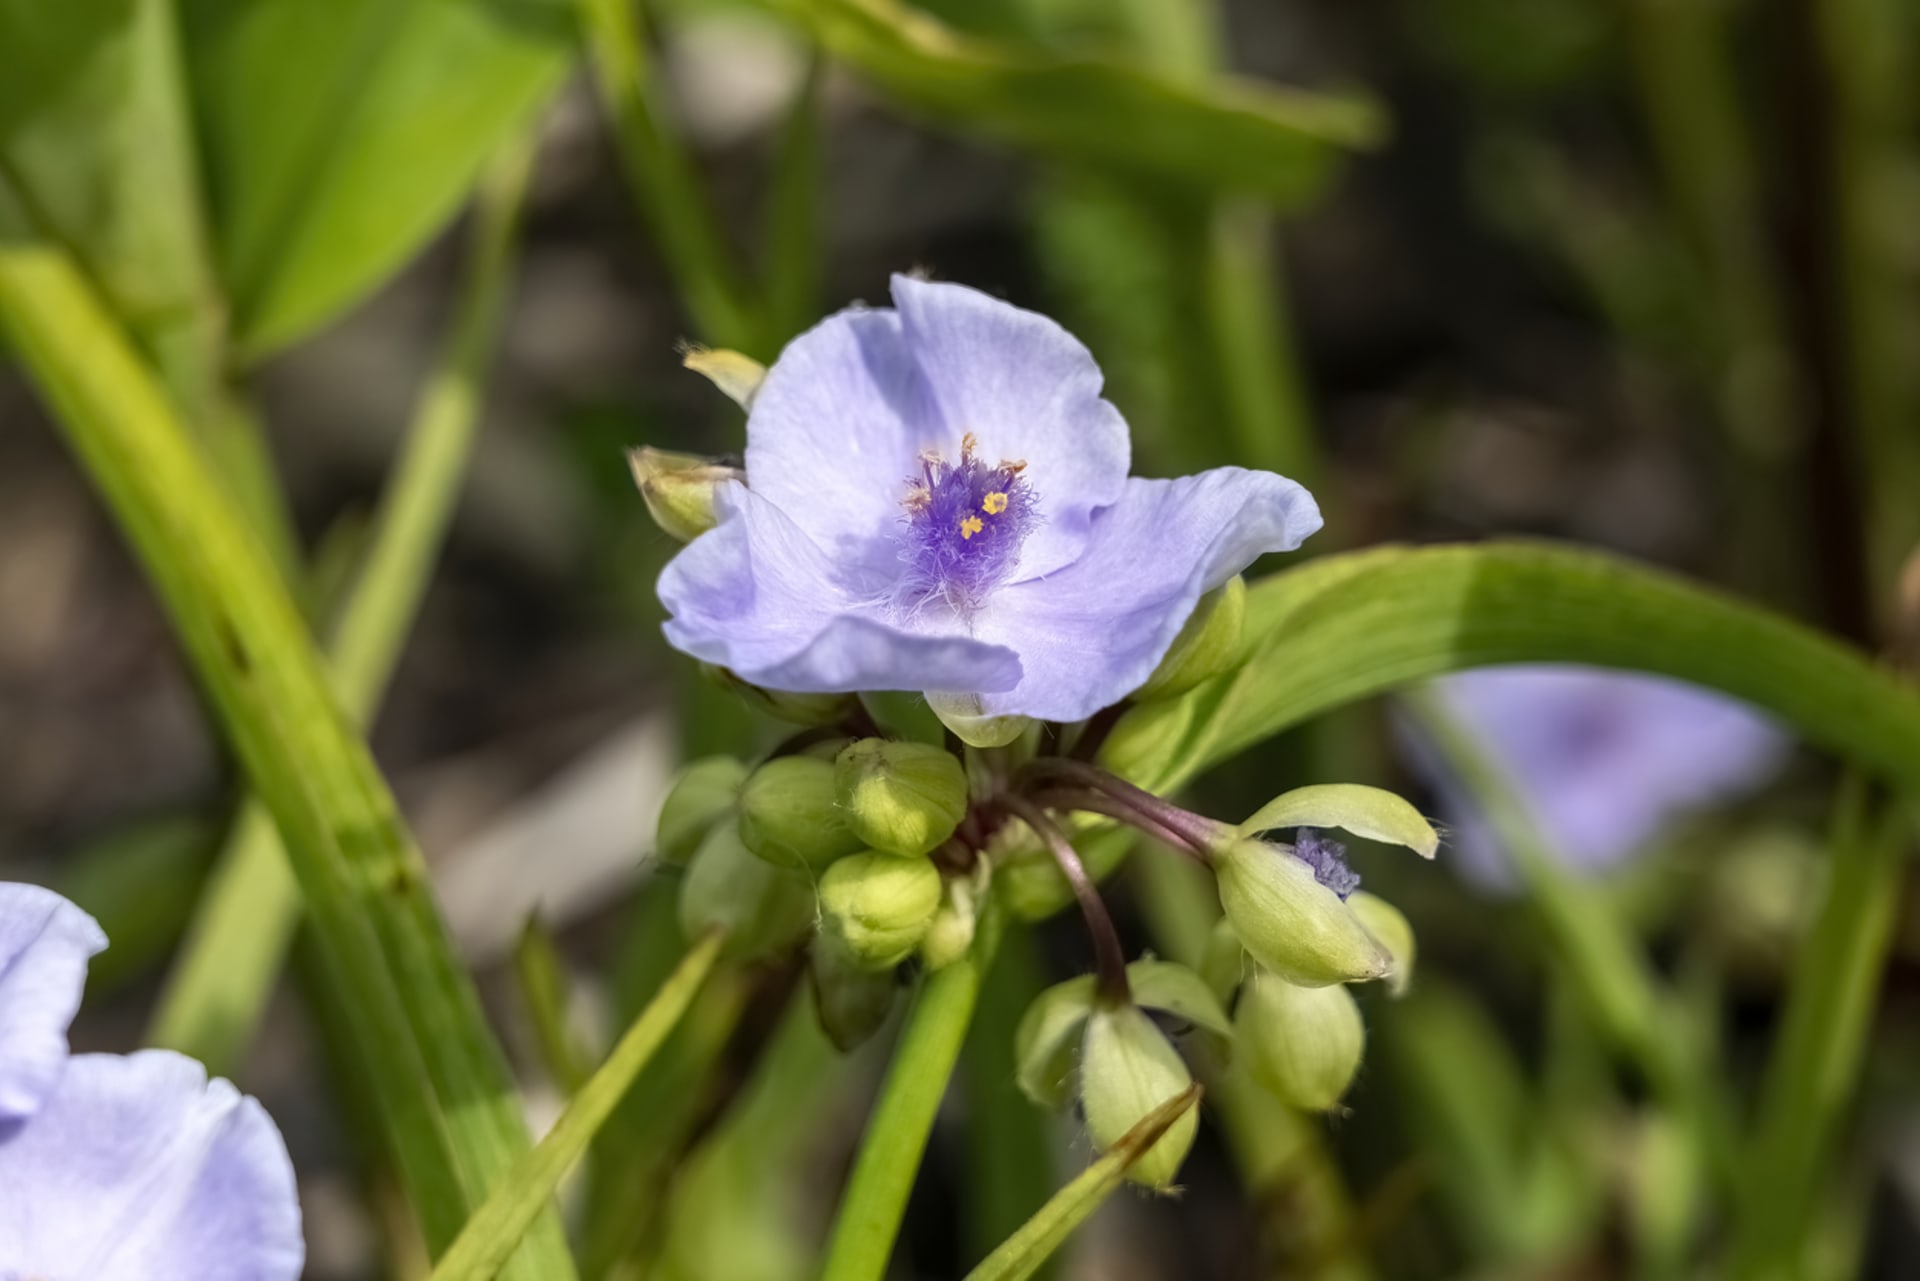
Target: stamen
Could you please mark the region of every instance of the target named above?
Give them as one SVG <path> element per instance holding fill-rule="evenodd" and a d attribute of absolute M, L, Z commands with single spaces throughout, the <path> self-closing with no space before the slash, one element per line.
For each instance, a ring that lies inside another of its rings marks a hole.
<path fill-rule="evenodd" d="M 980 459 L 978 438 L 971 431 L 962 438 L 958 463 L 934 450 L 920 455 L 919 475 L 906 480 L 902 500 L 905 527 L 899 540 L 904 572 L 893 594 L 900 607 L 914 610 L 936 600 L 963 615 L 971 614 L 1016 569 L 1021 545 L 1038 520 L 1035 497 L 1019 463 L 1004 461 L 992 466 Z"/>

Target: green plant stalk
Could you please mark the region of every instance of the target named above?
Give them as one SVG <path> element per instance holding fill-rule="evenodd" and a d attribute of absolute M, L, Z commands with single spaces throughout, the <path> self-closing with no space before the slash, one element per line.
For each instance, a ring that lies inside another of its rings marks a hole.
<path fill-rule="evenodd" d="M 705 205 L 694 168 L 661 118 L 636 5 L 627 0 L 577 0 L 577 12 L 600 96 L 636 199 L 658 242 L 660 254 L 703 341 L 763 358 L 771 355 L 760 324 L 739 282 L 734 254 L 721 235 L 719 221 Z"/>
<path fill-rule="evenodd" d="M 553 1196 L 559 1184 L 689 1006 L 718 961 L 726 932 L 714 929 L 697 939 L 646 1009 L 622 1037 L 603 1064 L 576 1093 L 550 1132 L 530 1151 L 523 1155 L 474 1215 L 434 1270 L 433 1281 L 491 1281 Z"/>
<path fill-rule="evenodd" d="M 822 293 L 823 111 L 821 98 L 826 59 L 816 49 L 809 61 L 805 77 L 797 91 L 777 141 L 765 213 L 763 283 L 765 299 L 765 329 L 762 336 L 769 354 L 814 322 L 819 314 Z"/>
<path fill-rule="evenodd" d="M 1002 924 L 997 904 L 990 895 L 982 913 L 974 945 L 966 956 L 927 977 L 911 1011 L 868 1126 L 827 1247 L 821 1281 L 880 1281 L 885 1275 L 905 1209 L 946 1086 L 962 1048 L 986 971 L 992 962 Z"/>
<path fill-rule="evenodd" d="M 458 497 L 480 412 L 482 393 L 512 273 L 517 226 L 532 160 L 533 140 L 529 133 L 505 149 L 481 187 L 467 273 L 448 342 L 429 378 L 383 500 L 365 564 L 342 611 L 329 648 L 333 686 L 344 708 L 357 723 L 367 724 L 380 703 L 423 598 Z M 249 799 L 237 820 L 156 1010 L 148 1040 L 198 1057 L 216 1071 L 230 1071 L 243 1053 L 281 971 L 300 907 L 299 891 L 272 820 L 259 799 Z"/>
<path fill-rule="evenodd" d="M 1211 210 L 1204 247 L 1204 296 L 1221 396 L 1234 449 L 1233 461 L 1248 467 L 1276 471 L 1313 487 L 1317 473 L 1317 448 L 1311 436 L 1301 376 L 1287 322 L 1272 250 L 1274 217 L 1258 205 L 1221 202 Z"/>
<path fill-rule="evenodd" d="M 568 1025 L 570 988 L 563 961 L 551 934 L 537 913 L 528 917 L 513 952 L 513 966 L 522 1005 L 532 1026 L 541 1064 L 554 1084 L 567 1097 L 575 1095 L 588 1080 L 592 1066 L 589 1056 L 576 1044 Z"/>
<path fill-rule="evenodd" d="M 986 974 L 963 1051 L 960 1072 L 966 1112 L 966 1181 L 962 1198 L 965 1238 L 969 1251 L 984 1257 L 1030 1218 L 1055 1189 L 1056 1169 L 1051 1129 L 1016 1084 L 1010 1069 L 1010 1053 L 1022 1015 L 1046 983 L 1032 932 L 1018 931 L 1003 935 L 994 960 Z"/>
<path fill-rule="evenodd" d="M 1125 1181 L 1127 1170 L 1183 1115 L 1197 1103 L 1202 1089 L 1196 1084 L 1152 1110 L 1088 1168 L 1056 1193 L 1038 1212 L 967 1275 L 966 1281 L 1026 1281 L 1044 1264 L 1082 1222 L 1092 1215 Z"/>
<path fill-rule="evenodd" d="M 1844 781 L 1833 839 L 1829 880 L 1809 932 L 1795 958 L 1784 1018 L 1771 1054 L 1735 1217 L 1729 1276 L 1744 1281 L 1787 1281 L 1805 1275 L 1808 1241 L 1842 1123 L 1856 1091 L 1884 969 L 1899 914 L 1910 829 L 1906 806 L 1878 804 L 1858 775 Z"/>
<path fill-rule="evenodd" d="M 282 835 L 320 941 L 325 978 L 346 993 L 397 1162 L 431 1243 L 444 1244 L 472 1205 L 528 1144 L 510 1076 L 427 890 L 427 870 L 364 743 L 351 729 L 295 605 L 251 530 L 179 422 L 167 398 L 83 273 L 61 249 L 42 238 L 8 184 L 0 181 L 0 324 L 152 580 L 180 643 L 234 751 Z M 516 1275 L 565 1278 L 573 1274 L 556 1217 L 548 1216 L 517 1259 Z"/>
<path fill-rule="evenodd" d="M 1242 1070 L 1231 1067 L 1209 1080 L 1211 1102 L 1249 1195 L 1261 1206 L 1284 1206 L 1308 1251 L 1308 1259 L 1294 1262 L 1301 1276 L 1316 1281 L 1368 1281 L 1373 1272 L 1360 1238 L 1362 1226 L 1348 1189 L 1312 1118 L 1290 1109 L 1252 1082 Z M 1208 872 L 1157 849 L 1136 849 L 1130 868 L 1139 885 L 1136 897 L 1157 948 L 1170 959 L 1198 969 L 1220 909 Z"/>
<path fill-rule="evenodd" d="M 1664 1107 L 1693 1126 L 1719 1174 L 1730 1181 L 1737 1174 L 1730 1111 L 1701 1044 L 1686 1038 L 1673 1001 L 1659 984 L 1627 925 L 1603 898 L 1586 891 L 1566 870 L 1505 777 L 1476 741 L 1427 690 L 1405 694 L 1404 702 L 1481 810 L 1511 858 L 1556 959 L 1604 1036 L 1640 1065 Z"/>

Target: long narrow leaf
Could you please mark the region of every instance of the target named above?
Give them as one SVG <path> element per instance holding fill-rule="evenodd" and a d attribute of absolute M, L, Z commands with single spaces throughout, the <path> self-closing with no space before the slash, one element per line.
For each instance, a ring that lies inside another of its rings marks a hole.
<path fill-rule="evenodd" d="M 1124 1181 L 1128 1169 L 1183 1115 L 1197 1103 L 1202 1089 L 1197 1083 L 1150 1112 L 1097 1161 L 1048 1200 L 1039 1212 L 967 1275 L 966 1281 L 1022 1281 L 1031 1276 L 1065 1241 Z"/>
<path fill-rule="evenodd" d="M 366 563 L 340 615 L 329 650 L 333 685 L 348 713 L 362 725 L 372 720 L 418 611 L 462 484 L 515 257 L 512 250 L 535 145 L 530 135 L 509 142 L 483 184 L 466 278 L 446 348 L 430 374 L 381 505 Z M 216 1070 L 226 1070 L 244 1048 L 277 980 L 299 909 L 298 890 L 272 821 L 256 797 L 242 809 L 154 1018 L 151 1040 L 201 1058 Z"/>
<path fill-rule="evenodd" d="M 555 1193 L 562 1177 L 586 1149 L 597 1132 L 690 1005 L 719 958 L 725 934 L 714 930 L 696 941 L 670 977 L 601 1066 L 578 1091 L 551 1131 L 521 1160 L 476 1213 L 434 1271 L 432 1281 L 490 1281 Z"/>
<path fill-rule="evenodd" d="M 431 899 L 423 862 L 364 743 L 350 726 L 296 608 L 258 541 L 176 418 L 171 404 L 72 258 L 42 236 L 9 184 L 0 181 L 0 317 L 26 368 L 142 561 L 230 744 L 281 833 L 320 941 L 326 975 L 348 998 L 400 1167 L 431 1242 L 440 1245 L 528 1143 L 507 1067 Z M 565 1278 L 573 1273 L 555 1218 L 549 1217 L 521 1255 L 528 1276 Z"/>
<path fill-rule="evenodd" d="M 1261 582 L 1249 594 L 1246 624 L 1251 658 L 1241 667 L 1177 700 L 1146 705 L 1127 715 L 1109 741 L 1104 759 L 1142 785 L 1165 791 L 1253 743 L 1330 709 L 1433 675 L 1487 664 L 1548 661 L 1580 662 L 1663 674 L 1731 694 L 1777 716 L 1807 739 L 1920 794 L 1920 692 L 1878 669 L 1866 656 L 1808 628 L 1705 587 L 1607 555 L 1548 544 L 1491 543 L 1416 549 L 1392 547 L 1326 558 Z"/>

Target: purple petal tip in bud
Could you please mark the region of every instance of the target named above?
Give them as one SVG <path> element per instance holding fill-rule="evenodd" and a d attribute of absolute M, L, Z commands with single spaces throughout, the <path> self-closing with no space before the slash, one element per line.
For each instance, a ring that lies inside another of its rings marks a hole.
<path fill-rule="evenodd" d="M 1344 901 L 1360 887 L 1361 877 L 1345 862 L 1345 844 L 1323 836 L 1317 829 L 1302 828 L 1297 831 L 1293 852 L 1310 867 L 1316 880 Z"/>

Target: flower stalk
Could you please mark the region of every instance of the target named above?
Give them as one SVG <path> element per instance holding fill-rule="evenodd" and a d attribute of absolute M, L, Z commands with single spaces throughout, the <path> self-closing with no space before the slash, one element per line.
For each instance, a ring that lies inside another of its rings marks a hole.
<path fill-rule="evenodd" d="M 1096 967 L 1096 989 L 1101 999 L 1110 1004 L 1130 1003 L 1131 994 L 1126 973 L 1126 956 L 1118 932 L 1090 875 L 1060 828 L 1041 807 L 1019 796 L 1009 795 L 1003 801 L 1010 812 L 1028 825 L 1047 847 L 1075 895 L 1093 941 Z"/>

